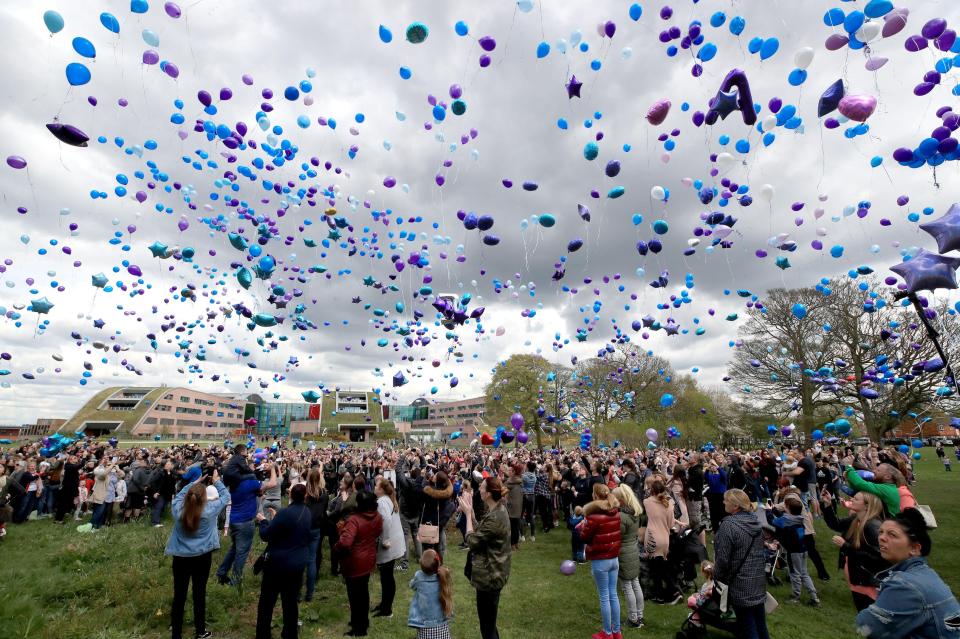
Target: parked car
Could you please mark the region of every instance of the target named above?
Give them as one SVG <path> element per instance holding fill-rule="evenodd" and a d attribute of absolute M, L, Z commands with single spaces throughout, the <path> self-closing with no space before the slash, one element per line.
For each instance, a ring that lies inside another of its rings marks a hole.
<path fill-rule="evenodd" d="M 871 440 L 867 437 L 860 437 L 853 439 L 850 443 L 855 446 L 868 446 L 871 444 Z"/>
<path fill-rule="evenodd" d="M 890 438 L 884 438 L 881 442 L 883 446 L 897 446 L 905 444 L 910 446 L 911 442 L 907 438 L 897 437 Z"/>

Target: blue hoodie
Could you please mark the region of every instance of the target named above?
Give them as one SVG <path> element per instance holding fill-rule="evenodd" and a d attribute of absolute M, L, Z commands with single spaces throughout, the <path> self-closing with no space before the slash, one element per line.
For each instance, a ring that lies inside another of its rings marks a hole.
<path fill-rule="evenodd" d="M 218 499 L 208 500 L 204 508 L 198 528 L 193 534 L 187 533 L 183 528 L 181 519 L 184 507 L 184 500 L 187 492 L 193 484 L 186 485 L 174 498 L 172 506 L 174 521 L 174 527 L 172 531 L 165 550 L 165 554 L 182 557 L 199 556 L 220 548 L 217 521 L 219 514 L 226 506 L 229 500 L 228 490 L 220 480 L 214 484 L 218 492 Z"/>

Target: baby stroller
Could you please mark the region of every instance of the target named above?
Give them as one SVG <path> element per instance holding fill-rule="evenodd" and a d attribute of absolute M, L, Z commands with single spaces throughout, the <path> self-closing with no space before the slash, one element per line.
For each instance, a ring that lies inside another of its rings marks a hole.
<path fill-rule="evenodd" d="M 736 618 L 732 608 L 725 612 L 720 611 L 720 595 L 715 591 L 713 595 L 702 604 L 691 611 L 675 635 L 675 639 L 701 639 L 706 636 L 708 627 L 719 629 L 732 634 L 736 634 Z"/>
<path fill-rule="evenodd" d="M 695 529 L 688 528 L 672 534 L 670 538 L 669 559 L 671 569 L 677 577 L 677 583 L 681 590 L 686 593 L 695 589 L 695 582 L 700 564 L 708 558 L 707 549 L 701 544 L 698 536 L 705 526 L 701 526 Z"/>
<path fill-rule="evenodd" d="M 780 543 L 776 538 L 774 533 L 765 529 L 763 533 L 764 537 L 765 563 L 765 568 L 768 584 L 771 586 L 777 586 L 783 583 L 776 573 L 778 569 L 787 570 L 786 555 Z"/>

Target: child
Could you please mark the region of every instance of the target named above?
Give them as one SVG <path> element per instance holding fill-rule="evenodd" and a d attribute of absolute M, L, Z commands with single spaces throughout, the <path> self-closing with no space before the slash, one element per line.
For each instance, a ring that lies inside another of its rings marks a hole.
<path fill-rule="evenodd" d="M 778 537 L 788 554 L 790 579 L 792 588 L 792 595 L 788 603 L 800 603 L 802 588 L 806 588 L 810 597 L 809 602 L 811 606 L 819 608 L 821 606 L 816 589 L 810 576 L 807 571 L 807 556 L 804 538 L 804 530 L 803 507 L 802 501 L 794 495 L 789 495 L 784 502 L 786 512 L 782 515 L 773 519 L 772 524 L 778 531 Z"/>
<path fill-rule="evenodd" d="M 946 472 L 952 472 L 951 464 L 951 460 L 948 456 L 944 456 L 943 458 L 943 462 L 945 469 Z"/>
<path fill-rule="evenodd" d="M 714 586 L 714 565 L 710 561 L 704 560 L 700 567 L 704 582 L 697 593 L 688 597 L 687 604 L 689 608 L 695 610 L 706 603 L 713 594 Z M 699 614 L 695 611 L 691 617 L 691 621 L 699 625 Z"/>
<path fill-rule="evenodd" d="M 421 570 L 417 571 L 410 583 L 413 594 L 409 608 L 408 619 L 408 626 L 417 628 L 417 639 L 452 639 L 448 623 L 453 614 L 453 596 L 452 577 L 448 569 L 441 565 L 440 555 L 433 548 L 423 552 L 420 562 Z"/>
<path fill-rule="evenodd" d="M 79 521 L 81 518 L 81 514 L 85 514 L 90 489 L 87 481 L 84 475 L 81 475 L 78 491 L 78 495 L 75 499 L 76 506 L 75 515 L 75 521 Z"/>
<path fill-rule="evenodd" d="M 568 521 L 568 527 L 571 531 L 571 538 L 572 560 L 580 564 L 586 563 L 585 554 L 585 545 L 580 536 L 579 525 L 584 521 L 583 510 L 582 506 L 576 506 L 573 514 Z"/>

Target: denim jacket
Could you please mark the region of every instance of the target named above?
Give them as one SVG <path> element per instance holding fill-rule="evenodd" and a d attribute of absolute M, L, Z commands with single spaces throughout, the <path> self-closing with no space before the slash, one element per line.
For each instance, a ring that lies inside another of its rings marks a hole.
<path fill-rule="evenodd" d="M 897 639 L 901 638 L 926 639 L 960 638 L 960 605 L 948 587 L 934 570 L 929 567 L 925 558 L 915 557 L 899 563 L 878 576 L 882 580 L 876 602 L 857 614 L 857 629 L 861 636 L 877 639 Z"/>
<path fill-rule="evenodd" d="M 410 587 L 414 592 L 410 603 L 408 615 L 408 626 L 418 628 L 434 628 L 444 624 L 449 620 L 444 616 L 440 600 L 440 583 L 437 575 L 428 575 L 418 570 L 410 583 Z"/>
<path fill-rule="evenodd" d="M 217 522 L 219 514 L 227 505 L 229 498 L 229 492 L 222 482 L 218 481 L 214 485 L 218 492 L 218 498 L 209 500 L 204 507 L 198 529 L 192 535 L 183 530 L 181 518 L 186 494 L 193 484 L 187 484 L 174 498 L 172 508 L 174 520 L 174 525 L 165 550 L 166 555 L 185 557 L 198 556 L 220 548 Z"/>

